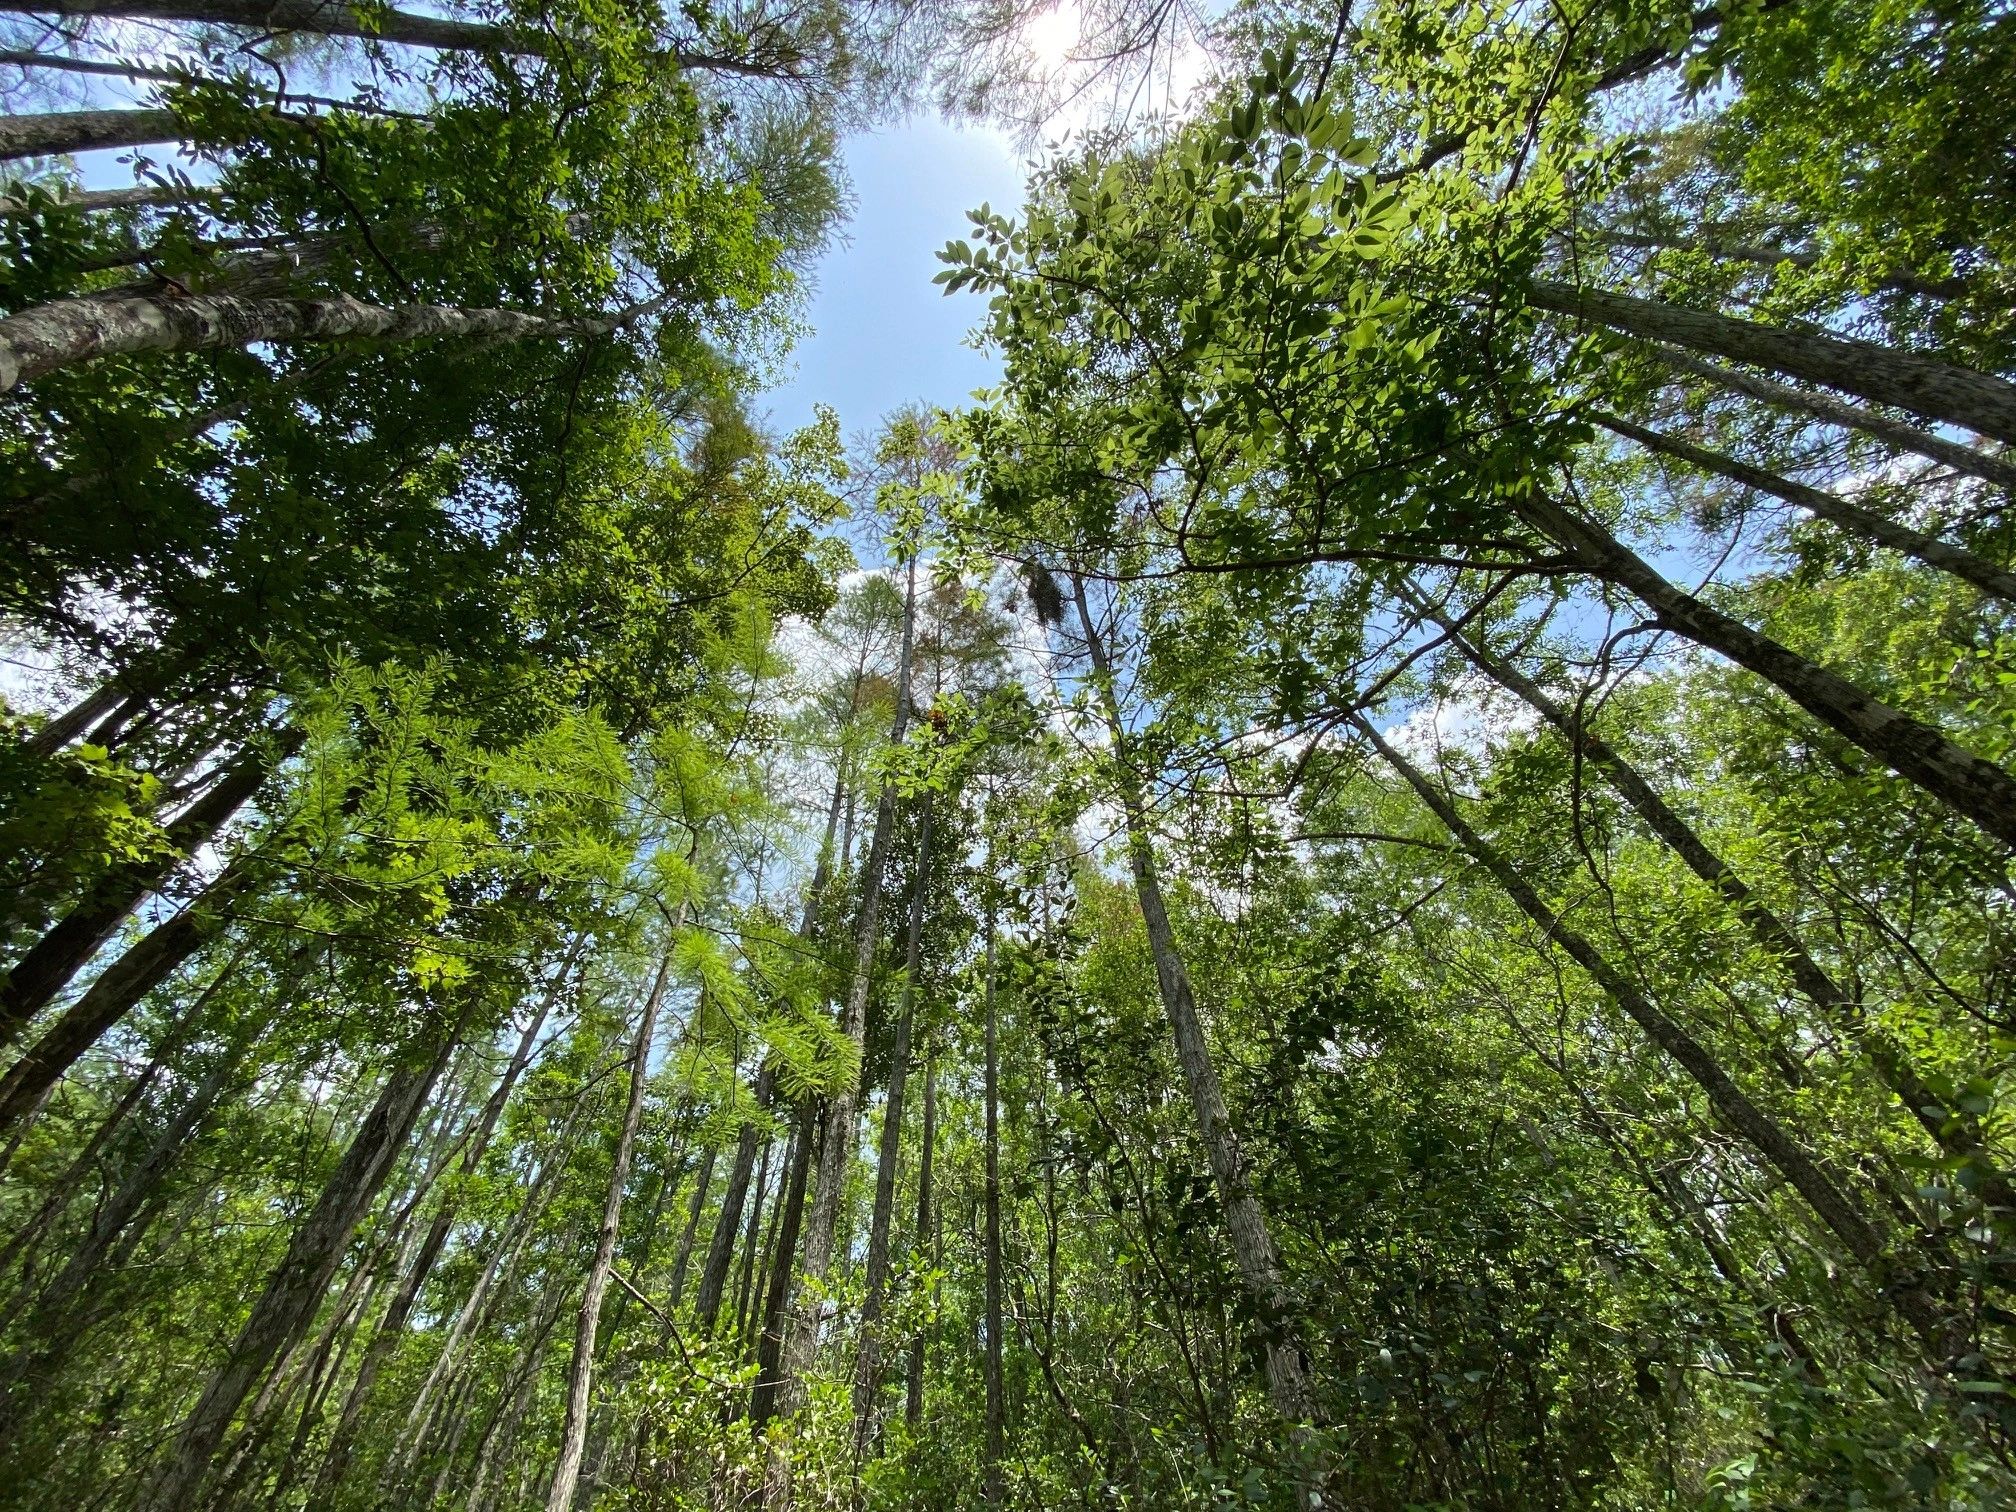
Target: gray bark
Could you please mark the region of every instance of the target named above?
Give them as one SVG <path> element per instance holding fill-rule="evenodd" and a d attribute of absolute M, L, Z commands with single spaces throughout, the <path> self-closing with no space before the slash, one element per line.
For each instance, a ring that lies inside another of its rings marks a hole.
<path fill-rule="evenodd" d="M 1595 423 L 1654 452 L 1671 457 L 1797 506 L 1841 529 L 1966 581 L 1983 593 L 2016 604 L 2016 575 L 1961 547 L 1948 544 L 1844 498 L 1698 446 L 1673 435 L 1653 431 L 1616 416 L 1596 412 L 1590 417 Z"/>
<path fill-rule="evenodd" d="M 585 1448 L 594 1355 L 602 1305 L 609 1283 L 630 1164 L 636 1141 L 659 1008 L 668 983 L 671 958 L 668 950 L 645 1002 L 630 1059 L 629 1086 L 593 1260 L 579 1307 L 560 1449 L 547 1500 L 547 1512 L 568 1512 L 573 1503 Z"/>
<path fill-rule="evenodd" d="M 199 201 L 206 197 L 206 191 L 199 188 L 184 188 L 174 185 L 149 185 L 123 189 L 85 190 L 67 190 L 55 196 L 58 209 L 90 213 L 117 209 L 157 207 Z M 31 213 L 29 202 L 23 199 L 0 197 L 0 216 L 19 217 Z"/>
<path fill-rule="evenodd" d="M 984 1230 L 985 1422 L 983 1488 L 987 1504 L 998 1507 L 1007 1500 L 1003 1467 L 1005 1456 L 1005 1395 L 1003 1373 L 1003 1271 L 998 1111 L 998 1036 L 995 963 L 996 950 L 994 904 L 990 894 L 986 925 L 984 1031 Z"/>
<path fill-rule="evenodd" d="M 1536 500 L 1520 506 L 1528 522 L 1576 555 L 1583 569 L 1634 594 L 1651 609 L 1657 622 L 1770 681 L 1806 711 L 2008 845 L 2016 846 L 2016 782 L 2002 769 L 1954 744 L 1933 728 L 1893 708 L 1759 632 L 1675 587 L 1597 524 L 1550 501 Z"/>
<path fill-rule="evenodd" d="M 1807 271 L 1821 264 L 1821 254 L 1809 250 L 1780 248 L 1749 243 L 1723 241 L 1711 236 L 1696 238 L 1667 238 L 1623 231 L 1606 230 L 1594 233 L 1598 240 L 1610 245 L 1640 250 L 1682 249 L 1702 252 L 1719 260 L 1751 263 L 1769 269 L 1785 263 Z M 1876 281 L 1876 288 L 1944 301 L 1965 294 L 1968 282 L 1963 278 L 1927 279 L 1901 269 L 1887 274 Z"/>
<path fill-rule="evenodd" d="M 1296 1337 L 1295 1310 L 1263 1212 L 1249 1182 L 1246 1163 L 1226 1105 L 1163 896 L 1139 777 L 1130 766 L 1128 734 L 1121 716 L 1106 648 L 1093 620 L 1081 578 L 1074 571 L 1069 581 L 1113 749 L 1114 768 L 1126 825 L 1129 859 L 1156 969 L 1158 987 L 1201 1138 L 1208 1157 L 1244 1289 L 1263 1330 L 1269 1395 L 1277 1411 L 1291 1422 L 1307 1422 L 1314 1413 L 1304 1355 Z"/>
<path fill-rule="evenodd" d="M 1537 308 L 1590 321 L 1642 338 L 1755 365 L 1879 403 L 1890 404 L 2006 442 L 2016 441 L 2016 385 L 1966 368 L 1870 342 L 1767 325 L 1634 296 L 1534 279 L 1527 288 L 1529 302 Z"/>
<path fill-rule="evenodd" d="M 934 1270 L 939 1263 L 935 1213 L 934 1164 L 937 1119 L 935 1051 L 927 1046 L 924 1057 L 924 1077 L 918 1194 L 915 1227 L 916 1242 L 921 1249 L 928 1245 Z M 921 1421 L 927 1344 L 925 1331 L 921 1330 L 910 1340 L 906 1385 L 905 1422 L 915 1429 Z"/>
<path fill-rule="evenodd" d="M 758 1121 L 748 1121 L 740 1128 L 735 1154 L 696 1293 L 694 1308 L 695 1327 L 703 1337 L 711 1335 L 718 1319 L 733 1258 L 736 1240 L 763 1131 Z M 768 1066 L 758 1073 L 752 1096 L 759 1114 L 767 1113 L 774 1095 L 774 1073 Z"/>
<path fill-rule="evenodd" d="M 1831 426 L 1859 431 L 1897 450 L 1914 453 L 1947 466 L 1957 472 L 2010 488 L 2016 488 L 2016 463 L 1854 405 L 1847 404 L 1815 391 L 1800 389 L 1736 369 L 1724 367 L 1673 349 L 1658 349 L 1654 355 L 1673 370 L 1698 377 L 1725 389 L 1780 408 L 1801 412 Z"/>
<path fill-rule="evenodd" d="M 662 300 L 606 317 L 556 317 L 505 309 L 411 304 L 381 307 L 340 294 L 314 299 L 262 298 L 219 294 L 183 295 L 167 291 L 51 301 L 0 320 L 0 393 L 42 375 L 107 356 L 152 351 L 186 351 L 345 340 L 409 341 L 440 338 L 503 341 L 605 336 Z"/>
<path fill-rule="evenodd" d="M 101 109 L 0 116 L 0 161 L 179 141 L 184 128 L 175 112 L 165 109 Z"/>
<path fill-rule="evenodd" d="M 325 1293 L 350 1239 L 395 1164 L 448 1057 L 454 1038 L 449 1035 L 424 1063 L 395 1068 L 306 1221 L 301 1225 L 226 1357 L 181 1428 L 170 1454 L 149 1480 L 136 1503 L 136 1512 L 179 1512 L 195 1504 L 214 1455 L 249 1389 L 279 1352 L 299 1338 Z"/>

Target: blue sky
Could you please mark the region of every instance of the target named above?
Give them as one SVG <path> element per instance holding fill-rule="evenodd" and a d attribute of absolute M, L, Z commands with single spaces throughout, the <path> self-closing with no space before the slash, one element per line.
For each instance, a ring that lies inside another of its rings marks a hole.
<path fill-rule="evenodd" d="M 1011 214 L 1021 206 L 1025 158 L 1001 132 L 959 128 L 923 118 L 854 139 L 844 152 L 857 203 L 845 237 L 820 262 L 808 315 L 811 329 L 783 364 L 780 384 L 758 401 L 776 432 L 786 432 L 810 421 L 816 402 L 834 405 L 847 437 L 868 433 L 888 411 L 915 401 L 950 407 L 964 403 L 972 390 L 996 381 L 996 363 L 965 345 L 966 334 L 982 317 L 984 302 L 972 294 L 946 298 L 930 280 L 940 270 L 934 254 L 948 241 L 967 234 L 966 212 L 985 201 Z"/>

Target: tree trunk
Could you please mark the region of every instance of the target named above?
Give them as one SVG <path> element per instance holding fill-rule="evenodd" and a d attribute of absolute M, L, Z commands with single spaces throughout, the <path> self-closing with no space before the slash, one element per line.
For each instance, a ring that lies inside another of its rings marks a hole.
<path fill-rule="evenodd" d="M 1796 1190 L 1870 1276 L 1875 1285 L 1920 1336 L 1935 1361 L 1946 1363 L 1963 1351 L 1963 1336 L 1950 1315 L 1914 1279 L 1896 1274 L 1877 1231 L 1851 1198 L 1837 1187 L 1807 1151 L 1738 1088 L 1711 1053 L 1617 971 L 1589 940 L 1570 927 L 1550 909 L 1519 869 L 1471 828 L 1446 796 L 1378 734 L 1369 720 L 1353 713 L 1351 724 L 1416 793 L 1474 862 L 1483 867 L 1542 934 L 1576 962 L 1632 1021 L 1701 1087 L 1724 1124 L 1741 1137 Z"/>
<path fill-rule="evenodd" d="M 806 1283 L 822 1282 L 830 1269 L 847 1169 L 854 1148 L 859 1094 L 858 1086 L 837 1088 L 826 1104 L 813 1199 L 805 1226 L 803 1278 Z M 881 888 L 893 831 L 895 798 L 893 786 L 885 784 L 879 799 L 868 859 L 863 869 L 851 982 L 840 1024 L 841 1032 L 858 1048 L 864 1045 L 875 952 L 879 939 Z M 820 1321 L 817 1309 L 786 1311 L 783 1352 L 780 1360 L 785 1412 L 795 1411 L 801 1382 L 816 1356 Z M 916 599 L 916 563 L 913 556 L 909 568 L 890 746 L 900 746 L 906 734 L 910 709 Z"/>
<path fill-rule="evenodd" d="M 57 210 L 90 213 L 116 209 L 158 207 L 200 201 L 208 197 L 209 191 L 196 187 L 185 188 L 178 185 L 150 185 L 121 189 L 86 190 L 68 189 L 57 195 L 54 202 Z M 28 200 L 6 197 L 0 199 L 0 216 L 21 217 L 32 213 Z"/>
<path fill-rule="evenodd" d="M 228 820 L 255 794 L 274 765 L 299 746 L 299 732 L 290 732 L 273 743 L 260 739 L 247 746 L 216 781 L 165 828 L 166 850 L 156 857 L 113 867 L 92 886 L 65 917 L 43 935 L 14 966 L 0 990 L 0 1048 L 14 1040 L 31 1018 L 54 998 L 111 937 L 122 921 L 194 851 L 213 840 Z"/>
<path fill-rule="evenodd" d="M 547 1512 L 569 1512 L 573 1502 L 585 1447 L 594 1354 L 602 1304 L 607 1290 L 621 1218 L 624 1193 L 640 1120 L 658 1012 L 668 982 L 671 959 L 669 948 L 646 1000 L 631 1055 L 628 1093 L 606 1194 L 594 1260 L 589 1268 L 579 1309 L 558 1461 L 546 1501 Z M 684 923 L 683 905 L 679 922 Z"/>
<path fill-rule="evenodd" d="M 668 1311 L 676 1309 L 681 1299 L 699 1222 L 704 1206 L 717 1156 L 716 1148 L 710 1145 L 704 1152 L 696 1177 L 696 1184 L 676 1254 L 668 1295 Z"/>
<path fill-rule="evenodd" d="M 1655 300 L 1533 279 L 1527 289 L 1529 302 L 1537 308 L 1590 321 L 1635 336 L 1770 369 L 1877 403 L 1890 404 L 2006 442 L 2016 441 L 2016 385 L 1969 369 L 1874 343 L 1756 323 Z"/>
<path fill-rule="evenodd" d="M 1735 369 L 1727 368 L 1672 349 L 1658 349 L 1654 355 L 1674 370 L 1702 378 L 1722 388 L 1779 407 L 1804 413 L 1828 425 L 1859 431 L 1895 449 L 1915 453 L 1960 472 L 2008 488 L 2016 488 L 2016 464 L 1872 411 L 1844 403 L 1822 393 L 1799 389 Z"/>
<path fill-rule="evenodd" d="M 94 980 L 92 984 L 0 1077 L 0 1130 L 11 1126 L 113 1027 L 215 934 L 225 921 L 220 914 L 249 883 L 253 869 L 250 856 L 240 855 L 191 903 L 136 942 Z"/>
<path fill-rule="evenodd" d="M 52 756 L 83 736 L 94 724 L 118 707 L 125 695 L 119 678 L 107 680 L 59 715 L 54 716 L 24 742 L 25 749 L 40 756 Z"/>
<path fill-rule="evenodd" d="M 927 1047 L 924 1057 L 924 1080 L 918 1196 L 915 1233 L 918 1246 L 929 1251 L 934 1271 L 938 1267 L 939 1259 L 936 1232 L 934 1181 L 934 1162 L 937 1110 L 936 1106 L 935 1051 Z M 910 1341 L 906 1386 L 906 1421 L 913 1429 L 921 1423 L 927 1344 L 925 1332 L 921 1330 Z"/>
<path fill-rule="evenodd" d="M 808 1179 L 815 1149 L 819 1110 L 809 1102 L 800 1107 L 787 1178 L 776 1222 L 757 1353 L 758 1375 L 752 1391 L 749 1417 L 754 1430 L 759 1433 L 779 1410 L 784 1378 L 785 1339 L 790 1326 L 789 1311 Z"/>
<path fill-rule="evenodd" d="M 258 298 L 222 294 L 186 295 L 167 292 L 55 300 L 0 319 L 0 392 L 12 391 L 20 382 L 107 356 L 153 351 L 188 351 L 343 340 L 399 342 L 441 338 L 498 341 L 606 336 L 665 300 L 655 300 L 611 316 L 559 317 L 506 309 L 413 304 L 389 306 L 368 304 L 341 293 L 318 298 Z"/>
<path fill-rule="evenodd" d="M 101 4 L 88 0 L 55 0 L 52 4 L 30 0 L 6 0 L 0 11 L 82 17 L 105 16 L 238 27 L 261 32 L 298 32 L 369 39 L 449 50 L 543 55 L 549 45 L 535 34 L 522 34 L 501 27 L 443 19 L 386 8 L 359 9 L 348 0 L 108 0 Z"/>
<path fill-rule="evenodd" d="M 985 1425 L 983 1487 L 987 1504 L 1000 1507 L 1007 1500 L 1003 1468 L 1005 1456 L 1005 1395 L 1003 1375 L 1003 1260 L 1002 1256 L 997 1014 L 995 905 L 990 892 L 986 924 L 984 1034 L 984 1229 Z"/>
<path fill-rule="evenodd" d="M 774 1152 L 774 1138 L 764 1138 L 752 1196 L 748 1206 L 748 1217 L 743 1231 L 741 1261 L 735 1304 L 732 1337 L 740 1343 L 746 1339 L 757 1262 L 771 1236 L 763 1224 L 764 1210 L 771 1159 Z"/>
<path fill-rule="evenodd" d="M 453 1047 L 454 1035 L 449 1033 L 422 1064 L 400 1066 L 393 1071 L 306 1221 L 302 1224 L 226 1356 L 183 1425 L 169 1455 L 150 1478 L 136 1504 L 138 1512 L 178 1512 L 194 1504 L 213 1457 L 246 1393 L 277 1353 L 297 1340 L 314 1314 L 353 1234 L 396 1162 Z"/>
<path fill-rule="evenodd" d="M 1692 444 L 1678 437 L 1653 431 L 1601 412 L 1589 416 L 1595 423 L 1654 452 L 1674 458 L 1797 506 L 1849 533 L 1954 576 L 1989 595 L 2016 604 L 2016 575 L 1961 547 L 1948 544 L 1838 496 Z"/>
<path fill-rule="evenodd" d="M 928 795 L 921 804 L 919 851 L 906 936 L 905 978 L 899 999 L 888 1087 L 879 1142 L 875 1190 L 867 1255 L 854 1388 L 854 1446 L 857 1459 L 865 1454 L 873 1427 L 874 1405 L 881 1374 L 881 1342 L 879 1330 L 889 1273 L 889 1255 L 914 1019 L 914 983 L 928 895 L 932 810 Z"/>
<path fill-rule="evenodd" d="M 1788 249 L 1738 242 L 1723 242 L 1713 237 L 1687 238 L 1666 238 L 1623 231 L 1603 230 L 1593 234 L 1603 244 L 1639 250 L 1691 250 L 1725 261 L 1744 262 L 1771 269 L 1786 263 L 1806 271 L 1820 265 L 1821 255 L 1810 250 Z M 1961 296 L 1968 288 L 1964 278 L 1928 279 L 1906 271 L 1894 271 L 1876 280 L 1875 288 L 1943 301 Z"/>
<path fill-rule="evenodd" d="M 2008 845 L 2016 846 L 2016 783 L 2008 773 L 1951 742 L 1933 728 L 1893 708 L 1759 632 L 1678 589 L 1596 523 L 1551 502 L 1534 500 L 1520 506 L 1528 522 L 1576 555 L 1583 570 L 1632 592 L 1653 611 L 1656 622 L 1766 679 L 1806 711 Z"/>
<path fill-rule="evenodd" d="M 0 116 L 0 161 L 172 142 L 181 139 L 184 129 L 175 111 L 164 109 L 101 109 Z"/>
<path fill-rule="evenodd" d="M 1243 1153 L 1233 1129 L 1162 893 L 1139 779 L 1129 764 L 1129 737 L 1120 713 L 1107 651 L 1093 621 L 1080 575 L 1070 574 L 1073 596 L 1112 746 L 1116 779 L 1126 824 L 1129 859 L 1155 965 L 1158 988 L 1172 1032 L 1177 1058 L 1211 1168 L 1244 1289 L 1264 1335 L 1268 1392 L 1277 1412 L 1294 1424 L 1309 1421 L 1314 1412 L 1295 1313 L 1265 1217 L 1249 1183 Z"/>
<path fill-rule="evenodd" d="M 1797 988 L 1827 1021 L 1860 1047 L 1879 1077 L 1946 1156 L 1968 1160 L 1982 1180 L 1979 1190 L 1991 1205 L 2016 1210 L 2016 1196 L 1987 1153 L 1971 1120 L 1947 1108 L 1918 1075 L 1904 1051 L 1879 1027 L 1869 1023 L 1863 1006 L 1833 980 L 1791 929 L 1616 750 L 1526 676 L 1456 631 L 1452 622 L 1409 593 L 1415 604 L 1450 632 L 1451 643 L 1482 672 L 1526 702 L 1560 731 L 1574 749 L 1596 766 L 1641 820 L 1704 882 L 1733 907 L 1765 954 L 1783 964 Z"/>
<path fill-rule="evenodd" d="M 702 1337 L 711 1336 L 719 1316 L 739 1230 L 762 1135 L 761 1125 L 751 1120 L 740 1128 L 737 1146 L 697 1290 L 694 1311 L 695 1326 Z M 757 1075 L 752 1095 L 759 1115 L 767 1112 L 773 1098 L 774 1072 L 767 1064 Z"/>

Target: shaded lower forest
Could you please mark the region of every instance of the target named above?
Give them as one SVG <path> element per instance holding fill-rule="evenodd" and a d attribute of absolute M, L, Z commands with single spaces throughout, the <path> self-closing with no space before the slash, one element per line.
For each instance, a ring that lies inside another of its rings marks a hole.
<path fill-rule="evenodd" d="M 2001 1508 L 2016 1495 L 2016 1020 L 2010 849 L 2016 842 L 2016 359 L 2009 316 L 2016 18 L 1973 0 L 1532 5 L 755 0 L 737 7 L 113 0 L 87 9 L 0 4 L 0 636 L 0 1504 L 27 1509 L 1058 1509 Z M 920 110 L 1020 131 L 1033 156 L 1020 209 L 979 208 L 939 261 L 1002 378 L 967 404 L 769 432 L 756 416 L 848 209 L 845 140 Z"/>

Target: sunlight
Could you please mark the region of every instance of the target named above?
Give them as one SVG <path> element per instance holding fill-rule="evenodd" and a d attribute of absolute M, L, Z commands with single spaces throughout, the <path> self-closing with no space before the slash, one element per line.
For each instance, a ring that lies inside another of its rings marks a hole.
<path fill-rule="evenodd" d="M 1022 44 L 1045 72 L 1054 72 L 1067 62 L 1080 39 L 1082 21 L 1080 9 L 1075 0 L 1061 0 L 1058 4 L 1032 17 L 1022 30 Z"/>

